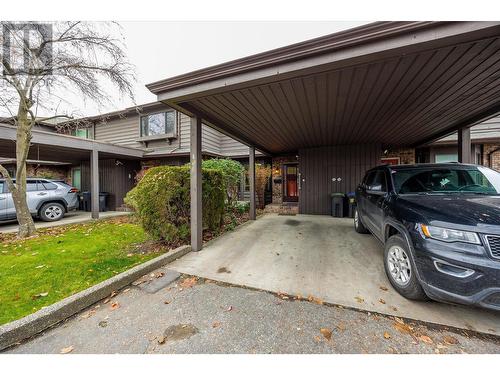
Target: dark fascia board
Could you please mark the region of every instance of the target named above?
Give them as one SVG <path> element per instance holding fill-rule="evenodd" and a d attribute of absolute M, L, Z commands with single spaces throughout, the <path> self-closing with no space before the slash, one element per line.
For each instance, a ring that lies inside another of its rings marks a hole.
<path fill-rule="evenodd" d="M 163 91 L 204 82 L 215 78 L 219 78 L 244 71 L 262 68 L 271 65 L 279 64 L 285 62 L 298 59 L 344 47 L 351 46 L 374 37 L 401 29 L 416 28 L 421 27 L 432 22 L 376 22 L 354 28 L 301 42 L 256 54 L 187 73 L 151 83 L 145 86 L 153 93 L 158 94 Z"/>
<path fill-rule="evenodd" d="M 388 56 L 392 53 L 410 53 L 417 50 L 420 43 L 428 43 L 438 47 L 441 40 L 452 38 L 455 43 L 491 36 L 499 32 L 500 22 L 377 22 L 348 30 L 280 48 L 166 79 L 146 85 L 149 90 L 158 95 L 158 99 L 170 103 L 183 101 L 193 97 L 200 96 L 240 85 L 246 85 L 250 83 L 275 79 L 289 75 L 334 63 L 341 65 L 346 64 L 366 63 L 373 60 L 375 54 L 384 54 Z M 357 62 L 356 59 L 365 59 Z"/>

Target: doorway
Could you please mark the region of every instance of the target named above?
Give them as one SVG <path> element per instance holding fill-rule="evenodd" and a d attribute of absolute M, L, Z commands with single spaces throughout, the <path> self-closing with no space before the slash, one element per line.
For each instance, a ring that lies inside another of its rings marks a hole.
<path fill-rule="evenodd" d="M 283 189 L 283 202 L 298 202 L 299 193 L 298 188 L 298 163 L 283 164 L 283 174 L 284 178 Z"/>

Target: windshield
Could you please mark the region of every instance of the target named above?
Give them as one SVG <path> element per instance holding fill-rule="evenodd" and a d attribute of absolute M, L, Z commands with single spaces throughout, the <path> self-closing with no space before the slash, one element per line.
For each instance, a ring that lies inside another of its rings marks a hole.
<path fill-rule="evenodd" d="M 500 194 L 500 174 L 488 168 L 483 167 L 455 168 L 447 166 L 447 167 L 414 168 L 410 169 L 392 170 L 392 176 L 396 193 L 401 194 L 430 193 L 446 194 L 447 193 L 469 193 L 495 195 Z"/>

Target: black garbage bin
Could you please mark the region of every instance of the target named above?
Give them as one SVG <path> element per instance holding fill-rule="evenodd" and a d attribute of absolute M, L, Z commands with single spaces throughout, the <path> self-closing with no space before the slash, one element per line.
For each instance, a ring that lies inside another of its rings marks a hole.
<path fill-rule="evenodd" d="M 91 192 L 86 191 L 81 194 L 81 208 L 85 211 L 90 212 L 92 207 L 91 198 Z M 109 193 L 107 192 L 100 192 L 99 195 L 99 212 L 103 212 L 108 211 L 108 201 Z"/>
<path fill-rule="evenodd" d="M 344 217 L 345 211 L 346 213 L 345 206 L 345 194 L 343 193 L 333 193 L 331 194 L 332 202 L 332 208 L 331 215 L 334 217 Z"/>
<path fill-rule="evenodd" d="M 90 212 L 91 210 L 91 194 L 89 191 L 85 191 L 81 193 L 81 206 L 84 211 Z"/>
<path fill-rule="evenodd" d="M 353 218 L 354 218 L 354 212 L 356 203 L 355 200 L 355 193 L 353 192 L 349 192 L 348 194 L 347 192 L 348 211 L 348 217 Z"/>
<path fill-rule="evenodd" d="M 109 193 L 105 192 L 100 192 L 99 195 L 99 211 L 102 212 L 108 211 L 108 204 L 107 204 Z"/>

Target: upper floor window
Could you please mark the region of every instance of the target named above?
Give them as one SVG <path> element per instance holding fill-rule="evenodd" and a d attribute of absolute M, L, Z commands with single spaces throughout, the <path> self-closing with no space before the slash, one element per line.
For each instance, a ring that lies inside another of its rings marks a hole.
<path fill-rule="evenodd" d="M 144 116 L 141 117 L 141 136 L 143 137 L 165 135 L 169 135 L 174 136 L 176 133 L 176 111 L 168 111 L 166 112 L 156 113 Z"/>
<path fill-rule="evenodd" d="M 91 138 L 90 133 L 90 129 L 86 128 L 83 128 L 79 129 L 75 129 L 71 131 L 71 135 L 82 138 L 90 139 Z"/>

